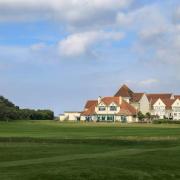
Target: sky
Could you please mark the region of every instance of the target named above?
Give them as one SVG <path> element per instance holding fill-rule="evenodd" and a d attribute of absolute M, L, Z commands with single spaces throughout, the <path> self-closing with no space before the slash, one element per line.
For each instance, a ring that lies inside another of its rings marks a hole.
<path fill-rule="evenodd" d="M 81 111 L 87 99 L 97 99 L 98 96 L 113 96 L 122 84 L 126 84 L 135 91 L 142 92 L 171 92 L 176 94 L 180 93 L 180 0 L 72 0 L 0 0 L 0 94 L 11 100 L 22 108 L 51 109 L 57 114 L 67 111 Z"/>

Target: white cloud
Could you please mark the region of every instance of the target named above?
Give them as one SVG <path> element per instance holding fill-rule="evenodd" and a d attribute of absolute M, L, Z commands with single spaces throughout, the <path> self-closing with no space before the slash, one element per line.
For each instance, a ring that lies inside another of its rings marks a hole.
<path fill-rule="evenodd" d="M 114 23 L 116 15 L 118 11 L 129 6 L 133 0 L 37 0 L 0 0 L 0 22 L 5 21 L 25 21 L 52 20 L 56 20 L 61 23 L 63 22 L 70 26 L 78 26 L 82 25 L 90 27 L 93 25 L 102 24 L 110 24 Z"/>
<path fill-rule="evenodd" d="M 117 17 L 117 23 L 120 27 L 132 32 L 138 37 L 134 44 L 132 48 L 143 62 L 147 60 L 154 63 L 161 64 L 180 65 L 180 59 L 179 61 L 180 53 L 180 24 L 177 19 L 180 19 L 180 7 L 169 8 L 168 12 L 162 10 L 162 4 L 154 3 L 156 4 L 148 5 L 144 6 L 132 11 L 125 13 L 120 12 Z M 175 24 L 172 17 L 176 16 L 176 22 Z M 174 9 L 176 9 L 175 13 Z M 164 5 L 168 6 L 167 4 Z"/>
<path fill-rule="evenodd" d="M 152 5 L 148 5 L 144 6 L 132 11 L 130 11 L 127 13 L 119 12 L 116 19 L 117 23 L 120 27 L 124 27 L 130 29 L 128 30 L 134 31 L 141 30 L 154 27 L 155 28 L 160 26 L 166 24 L 166 19 L 163 14 L 162 14 L 158 5 L 154 4 Z"/>
<path fill-rule="evenodd" d="M 150 86 L 155 84 L 159 82 L 159 80 L 157 79 L 151 78 L 149 79 L 143 80 L 139 82 L 139 85 L 142 86 Z"/>
<path fill-rule="evenodd" d="M 65 56 L 78 56 L 83 54 L 89 51 L 90 48 L 95 44 L 106 41 L 111 41 L 120 40 L 123 38 L 123 34 L 120 32 L 113 32 L 95 31 L 89 31 L 91 32 L 86 32 L 73 34 L 69 36 L 65 39 L 59 42 L 59 48 L 60 54 L 61 54 Z"/>

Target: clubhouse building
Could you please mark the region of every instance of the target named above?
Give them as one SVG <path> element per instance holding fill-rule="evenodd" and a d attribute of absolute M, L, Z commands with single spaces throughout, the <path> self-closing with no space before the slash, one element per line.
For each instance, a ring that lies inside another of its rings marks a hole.
<path fill-rule="evenodd" d="M 174 95 L 170 93 L 165 93 L 149 94 L 145 93 L 133 92 L 128 86 L 124 85 L 114 94 L 116 95 L 109 97 L 98 97 L 97 100 L 88 100 L 86 103 L 82 112 L 66 112 L 60 116 L 60 122 L 65 120 L 70 121 L 75 121 L 80 120 L 78 121 L 109 122 L 126 122 L 130 123 L 139 121 L 137 117 L 138 112 L 142 112 L 144 114 L 148 113 L 161 119 L 167 118 L 173 120 L 180 120 L 180 95 Z"/>

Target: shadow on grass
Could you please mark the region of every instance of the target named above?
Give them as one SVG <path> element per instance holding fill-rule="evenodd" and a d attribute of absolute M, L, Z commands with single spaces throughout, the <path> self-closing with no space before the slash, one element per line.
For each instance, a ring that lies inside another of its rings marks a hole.
<path fill-rule="evenodd" d="M 120 139 L 59 139 L 41 138 L 22 137 L 0 137 L 0 143 L 36 143 L 59 144 L 82 144 L 87 145 L 85 144 L 93 145 L 97 145 L 124 146 L 131 146 L 129 147 L 137 146 L 135 147 L 139 146 L 139 147 L 143 146 L 147 148 L 154 147 L 154 146 L 159 147 L 180 146 L 180 140 L 178 139 L 165 139 L 161 138 L 153 139 L 126 139 L 128 138 L 122 139 L 124 138 Z"/>

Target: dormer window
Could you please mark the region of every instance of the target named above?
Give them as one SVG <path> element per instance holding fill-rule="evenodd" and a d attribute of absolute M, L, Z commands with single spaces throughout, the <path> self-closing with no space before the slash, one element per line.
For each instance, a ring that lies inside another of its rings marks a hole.
<path fill-rule="evenodd" d="M 117 109 L 117 107 L 115 106 L 110 106 L 110 111 L 116 111 Z"/>
<path fill-rule="evenodd" d="M 106 110 L 105 106 L 99 106 L 99 111 L 105 111 Z"/>

